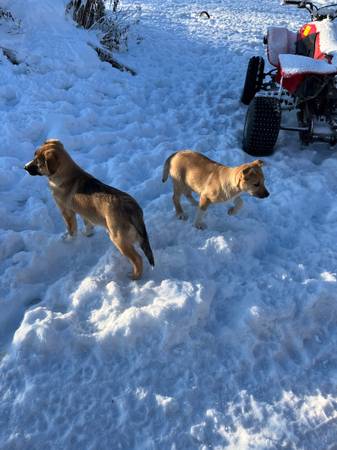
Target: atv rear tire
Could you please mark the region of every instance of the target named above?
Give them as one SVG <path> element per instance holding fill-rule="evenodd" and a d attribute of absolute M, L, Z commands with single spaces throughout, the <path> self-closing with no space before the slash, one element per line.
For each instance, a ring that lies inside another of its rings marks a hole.
<path fill-rule="evenodd" d="M 257 96 L 251 103 L 247 111 L 245 124 L 243 134 L 243 150 L 247 153 L 254 156 L 267 156 L 272 154 L 278 137 L 281 121 L 281 112 L 279 100 L 271 97 L 261 97 Z"/>
<path fill-rule="evenodd" d="M 255 95 L 261 88 L 264 76 L 264 65 L 265 65 L 263 57 L 252 57 L 249 61 L 246 74 L 246 77 L 241 97 L 241 102 L 246 105 L 249 105 Z"/>

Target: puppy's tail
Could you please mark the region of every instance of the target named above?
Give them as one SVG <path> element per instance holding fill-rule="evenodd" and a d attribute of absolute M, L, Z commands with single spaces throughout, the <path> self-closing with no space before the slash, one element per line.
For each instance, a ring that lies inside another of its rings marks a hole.
<path fill-rule="evenodd" d="M 143 218 L 143 214 L 141 208 L 138 206 L 136 214 L 132 214 L 130 218 L 133 225 L 137 231 L 140 238 L 140 246 L 148 260 L 151 266 L 154 266 L 155 264 L 153 253 L 150 244 L 147 232 Z"/>
<path fill-rule="evenodd" d="M 147 233 L 145 226 L 144 224 L 144 228 L 143 235 L 141 236 L 143 240 L 142 241 L 141 245 L 140 245 L 151 266 L 154 266 L 155 264 L 153 253 L 151 248 Z"/>
<path fill-rule="evenodd" d="M 166 182 L 170 173 L 170 167 L 171 159 L 175 156 L 177 152 L 175 153 L 174 153 L 167 158 L 164 164 L 162 179 L 163 184 L 165 182 Z"/>

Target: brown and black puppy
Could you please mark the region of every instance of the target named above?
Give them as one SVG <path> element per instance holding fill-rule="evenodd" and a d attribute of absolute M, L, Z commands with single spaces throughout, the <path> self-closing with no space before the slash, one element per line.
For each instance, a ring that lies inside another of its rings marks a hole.
<path fill-rule="evenodd" d="M 259 198 L 269 197 L 269 193 L 265 187 L 264 182 L 264 176 L 262 171 L 263 161 L 258 160 L 235 167 L 228 167 L 211 160 L 203 155 L 199 153 L 188 150 L 183 150 L 173 154 L 165 161 L 162 181 L 165 182 L 170 174 L 173 181 L 173 201 L 178 219 L 186 220 L 187 216 L 184 212 L 180 203 L 181 195 L 185 195 L 192 205 L 198 205 L 198 210 L 194 225 L 200 229 L 206 228 L 206 224 L 201 221 L 208 207 L 212 203 L 224 202 L 233 200 L 235 205 L 228 210 L 228 214 L 232 215 L 236 214 L 243 204 L 240 194 L 246 193 Z M 192 195 L 192 191 L 201 196 L 198 204 Z"/>
<path fill-rule="evenodd" d="M 143 218 L 143 212 L 136 200 L 126 193 L 102 183 L 80 168 L 72 159 L 65 149 L 60 141 L 54 139 L 46 141 L 35 153 L 34 159 L 24 166 L 30 175 L 44 175 L 48 177 L 51 190 L 54 198 L 64 218 L 67 228 L 67 235 L 72 238 L 77 232 L 76 213 L 82 217 L 85 225 L 85 235 L 90 236 L 93 232 L 94 225 L 100 225 L 107 228 L 110 238 L 120 252 L 130 260 L 133 268 L 132 279 L 137 279 L 141 277 L 143 268 L 142 259 L 134 247 L 134 243 L 139 243 L 150 264 L 154 267 L 154 260 Z"/>

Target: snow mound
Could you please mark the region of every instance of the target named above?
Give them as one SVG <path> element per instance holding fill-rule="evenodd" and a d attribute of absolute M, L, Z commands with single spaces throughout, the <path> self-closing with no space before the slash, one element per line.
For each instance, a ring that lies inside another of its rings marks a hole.
<path fill-rule="evenodd" d="M 298 74 L 320 74 L 320 75 L 337 73 L 337 66 L 329 63 L 323 60 L 319 60 L 304 56 L 300 55 L 284 54 L 280 54 L 279 57 L 282 75 L 286 78 Z"/>

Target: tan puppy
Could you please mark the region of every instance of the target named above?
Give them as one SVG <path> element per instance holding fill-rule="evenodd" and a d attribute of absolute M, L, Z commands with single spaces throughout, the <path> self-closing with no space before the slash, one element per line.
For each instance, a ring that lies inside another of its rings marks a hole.
<path fill-rule="evenodd" d="M 262 171 L 263 161 L 259 160 L 235 167 L 228 167 L 211 160 L 199 153 L 188 150 L 183 150 L 173 154 L 165 161 L 162 181 L 165 182 L 170 174 L 173 180 L 173 201 L 178 219 L 186 220 L 187 216 L 184 212 L 180 203 L 180 199 L 181 195 L 185 195 L 192 205 L 198 205 L 198 210 L 194 225 L 200 229 L 204 229 L 206 226 L 202 219 L 208 207 L 212 203 L 225 202 L 230 200 L 234 200 L 234 206 L 228 210 L 228 214 L 232 215 L 236 214 L 243 204 L 240 194 L 246 193 L 259 198 L 264 198 L 270 195 L 264 185 L 264 176 Z M 200 195 L 199 205 L 192 195 L 192 190 Z"/>
<path fill-rule="evenodd" d="M 32 175 L 44 175 L 48 177 L 51 190 L 54 198 L 62 214 L 66 224 L 68 237 L 76 236 L 77 230 L 76 212 L 82 217 L 85 225 L 85 235 L 90 236 L 93 232 L 93 225 L 100 225 L 107 228 L 110 238 L 120 252 L 129 259 L 133 267 L 132 278 L 137 280 L 142 274 L 142 259 L 135 249 L 134 244 L 139 243 L 150 264 L 154 267 L 154 260 L 143 218 L 142 210 L 135 200 L 126 193 L 104 184 L 80 168 L 65 150 L 61 142 L 57 140 L 47 140 L 35 153 L 33 160 L 25 165 L 25 169 Z"/>

